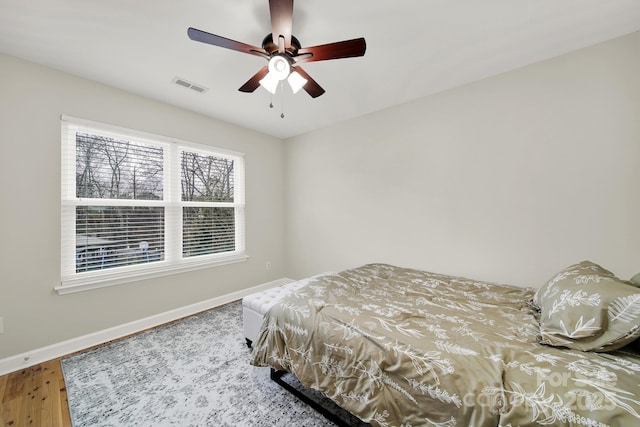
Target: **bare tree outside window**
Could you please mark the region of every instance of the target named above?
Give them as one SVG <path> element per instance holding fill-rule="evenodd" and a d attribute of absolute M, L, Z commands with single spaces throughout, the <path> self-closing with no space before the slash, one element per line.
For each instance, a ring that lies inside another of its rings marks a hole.
<path fill-rule="evenodd" d="M 96 135 L 76 133 L 76 196 L 82 198 L 158 200 L 163 199 L 163 149 L 159 147 Z"/>
<path fill-rule="evenodd" d="M 81 272 L 162 260 L 164 251 L 164 208 L 141 206 L 77 206 L 76 211 L 76 271 Z M 161 200 L 163 196 L 163 148 L 94 134 L 76 133 L 76 195 L 80 198 L 149 200 Z"/>
<path fill-rule="evenodd" d="M 235 250 L 235 211 L 233 207 L 219 207 L 204 206 L 200 207 L 183 207 L 183 257 L 189 257 Z M 211 156 L 205 156 L 192 152 L 183 151 L 181 157 L 181 188 L 183 201 L 210 202 L 233 202 L 234 198 L 234 160 Z"/>
<path fill-rule="evenodd" d="M 233 172 L 234 164 L 233 160 L 211 156 L 204 156 L 196 153 L 183 151 L 181 158 L 181 173 L 182 201 L 230 202 L 233 202 L 234 191 L 233 184 Z"/>

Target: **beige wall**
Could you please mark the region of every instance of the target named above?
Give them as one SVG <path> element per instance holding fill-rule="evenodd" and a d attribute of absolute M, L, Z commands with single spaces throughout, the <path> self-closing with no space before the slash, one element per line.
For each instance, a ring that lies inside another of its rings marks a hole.
<path fill-rule="evenodd" d="M 0 54 L 0 186 L 2 195 L 0 254 L 0 317 L 4 318 L 5 333 L 0 336 L 0 359 L 83 335 L 253 286 L 285 276 L 283 239 L 284 233 L 284 214 L 283 173 L 284 149 L 282 141 L 180 109 Z M 60 296 L 53 290 L 60 278 L 60 114 L 64 114 L 246 153 L 246 248 L 250 259 L 246 262 L 69 295 Z M 272 261 L 272 270 L 266 272 L 265 261 Z"/>
<path fill-rule="evenodd" d="M 291 277 L 301 277 L 326 270 L 336 270 L 370 262 L 384 262 L 464 276 L 537 287 L 552 274 L 571 263 L 590 258 L 626 278 L 640 270 L 640 33 L 631 35 L 547 61 L 288 140 L 286 148 L 287 263 Z"/>

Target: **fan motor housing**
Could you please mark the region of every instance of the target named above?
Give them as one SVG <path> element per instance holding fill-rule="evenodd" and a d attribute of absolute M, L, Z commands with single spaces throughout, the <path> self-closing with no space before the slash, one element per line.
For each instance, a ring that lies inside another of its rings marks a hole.
<path fill-rule="evenodd" d="M 270 33 L 264 37 L 262 44 L 262 48 L 266 50 L 269 54 L 273 54 L 278 52 L 278 47 L 277 43 L 274 43 L 272 34 Z M 296 37 L 292 35 L 291 38 L 291 46 L 284 50 L 292 56 L 295 56 L 301 47 L 300 43 Z"/>

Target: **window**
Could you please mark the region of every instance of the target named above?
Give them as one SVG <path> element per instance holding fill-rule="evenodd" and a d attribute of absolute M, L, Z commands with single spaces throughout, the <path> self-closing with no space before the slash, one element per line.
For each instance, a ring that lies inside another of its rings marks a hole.
<path fill-rule="evenodd" d="M 62 121 L 62 168 L 61 285 L 56 288 L 61 294 L 163 275 L 191 269 L 245 260 L 244 245 L 244 158 L 241 154 L 63 116 Z"/>

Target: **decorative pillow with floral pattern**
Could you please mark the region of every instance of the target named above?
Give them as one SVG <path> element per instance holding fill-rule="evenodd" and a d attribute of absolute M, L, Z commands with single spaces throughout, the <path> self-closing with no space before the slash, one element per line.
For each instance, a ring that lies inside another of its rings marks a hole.
<path fill-rule="evenodd" d="M 586 351 L 596 351 L 601 352 L 615 350 L 633 341 L 640 336 L 640 289 L 618 278 L 611 272 L 590 261 L 583 261 L 561 271 L 536 293 L 533 303 L 540 308 L 540 343 Z"/>

